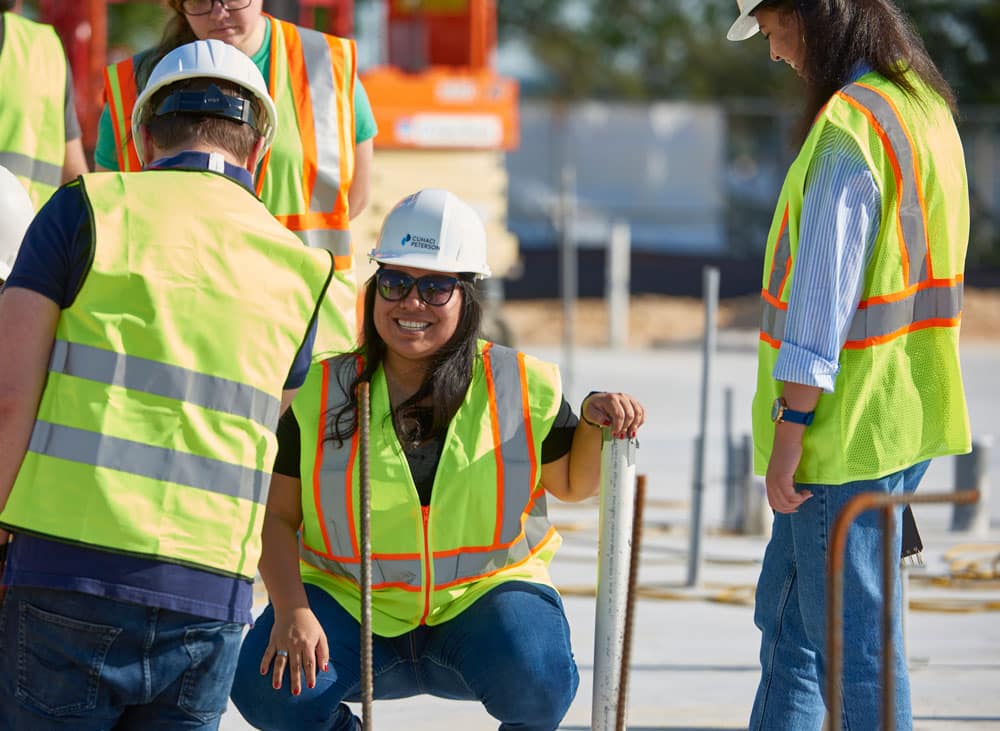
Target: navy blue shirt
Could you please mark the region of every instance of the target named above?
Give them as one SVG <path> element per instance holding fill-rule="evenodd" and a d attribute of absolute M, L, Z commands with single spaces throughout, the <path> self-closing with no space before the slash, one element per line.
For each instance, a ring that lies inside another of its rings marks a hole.
<path fill-rule="evenodd" d="M 163 562 L 46 539 L 19 532 L 10 546 L 4 574 L 4 584 L 76 591 L 225 621 L 251 623 L 252 581 Z M 88 209 L 78 182 L 59 188 L 34 219 L 26 233 L 6 286 L 28 288 L 58 303 L 63 310 L 73 304 L 88 269 L 93 243 Z M 155 174 L 155 169 L 217 170 L 252 191 L 252 176 L 244 169 L 226 164 L 219 170 L 220 157 L 199 152 L 188 152 L 155 162 L 145 174 Z M 315 336 L 315 321 L 298 353 L 285 385 L 289 389 L 298 388 L 306 380 Z"/>

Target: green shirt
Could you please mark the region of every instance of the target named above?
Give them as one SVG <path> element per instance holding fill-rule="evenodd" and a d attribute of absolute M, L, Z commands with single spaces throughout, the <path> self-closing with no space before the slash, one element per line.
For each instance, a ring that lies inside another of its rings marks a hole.
<path fill-rule="evenodd" d="M 96 164 L 110 170 L 119 170 L 109 106 L 105 104 L 99 122 L 98 135 L 94 155 Z M 355 114 L 355 144 L 371 139 L 377 134 L 377 128 L 367 94 L 360 80 L 356 79 L 353 101 Z M 265 35 L 258 51 L 252 56 L 252 60 L 261 72 L 265 80 L 269 79 L 271 36 L 272 32 L 270 19 L 265 18 L 266 24 Z"/>

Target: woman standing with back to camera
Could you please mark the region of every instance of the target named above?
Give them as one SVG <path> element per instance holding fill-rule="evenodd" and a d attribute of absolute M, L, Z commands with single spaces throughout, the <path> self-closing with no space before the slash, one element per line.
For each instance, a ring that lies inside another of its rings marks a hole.
<path fill-rule="evenodd" d="M 802 147 L 787 173 L 772 223 L 764 261 L 757 393 L 753 405 L 755 468 L 765 476 L 769 501 L 776 514 L 756 593 L 755 621 L 762 633 L 762 674 L 750 721 L 750 729 L 820 729 L 824 721 L 826 568 L 833 523 L 849 499 L 862 492 L 902 495 L 915 490 L 931 458 L 970 451 L 970 432 L 959 363 L 958 340 L 969 221 L 968 193 L 963 151 L 954 120 L 955 98 L 912 26 L 891 0 L 739 0 L 740 15 L 728 33 L 729 40 L 745 40 L 760 31 L 769 42 L 771 59 L 789 64 L 806 82 L 806 104 L 801 127 Z M 844 562 L 843 727 L 874 729 L 880 716 L 880 612 L 884 600 L 894 606 L 895 728 L 912 728 L 909 683 L 901 635 L 899 578 L 892 596 L 881 596 L 881 515 L 871 511 L 856 519 L 849 532 Z M 899 556 L 900 530 L 893 549 Z"/>

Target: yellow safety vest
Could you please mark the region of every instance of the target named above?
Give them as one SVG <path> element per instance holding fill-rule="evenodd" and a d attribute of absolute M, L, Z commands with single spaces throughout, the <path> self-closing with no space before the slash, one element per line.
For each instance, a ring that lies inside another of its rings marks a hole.
<path fill-rule="evenodd" d="M 245 578 L 254 577 L 260 551 L 259 537 L 276 447 L 274 434 L 285 380 L 331 277 L 330 255 L 303 247 L 243 186 L 212 172 L 159 170 L 140 173 L 99 173 L 80 178 L 93 225 L 93 260 L 78 296 L 60 317 L 46 383 L 28 449 L 0 522 L 6 529 Z"/>
<path fill-rule="evenodd" d="M 277 132 L 273 145 L 260 164 L 257 179 L 257 192 L 271 213 L 307 245 L 328 250 L 335 256 L 335 276 L 321 312 L 314 353 L 316 361 L 353 348 L 357 333 L 357 288 L 353 262 L 348 195 L 355 167 L 355 122 L 353 102 L 357 60 L 355 42 L 266 16 L 272 27 L 268 87 L 278 111 Z M 105 74 L 105 94 L 109 105 L 120 170 L 139 170 L 139 163 L 131 136 L 131 115 L 140 88 L 134 71 L 135 57 L 107 67 Z"/>
<path fill-rule="evenodd" d="M 45 203 L 61 183 L 66 148 L 65 105 L 67 65 L 61 42 L 51 26 L 40 24 L 8 12 L 3 14 L 4 24 L 3 48 L 0 52 L 0 77 L 2 81 L 4 102 L 0 103 L 0 164 L 16 175 L 26 187 L 36 211 Z"/>
<path fill-rule="evenodd" d="M 384 371 L 376 372 L 371 389 L 370 465 L 372 546 L 373 631 L 382 636 L 398 636 L 422 624 L 435 625 L 450 620 L 499 583 L 515 580 L 551 584 L 547 567 L 562 540 L 547 520 L 545 491 L 541 484 L 541 446 L 562 403 L 558 367 L 504 347 L 481 341 L 468 394 L 447 431 L 429 506 L 421 506 L 404 451 L 394 434 Z M 326 437 L 326 414 L 345 400 L 334 360 L 315 365 L 296 401 L 295 412 L 300 426 L 303 523 L 300 550 L 302 581 L 322 587 L 356 618 L 360 617 L 359 486 L 359 435 L 341 446 Z"/>
<path fill-rule="evenodd" d="M 817 143 L 826 125 L 836 125 L 857 141 L 883 198 L 879 236 L 865 275 L 862 296 L 842 348 L 835 392 L 820 395 L 813 424 L 804 431 L 802 459 L 795 476 L 800 483 L 835 484 L 881 477 L 933 457 L 970 451 L 970 431 L 959 362 L 958 340 L 962 308 L 963 275 L 969 228 L 968 190 L 962 145 L 950 112 L 944 102 L 913 73 L 908 77 L 920 92 L 916 101 L 880 75 L 872 72 L 836 93 L 822 110 L 787 175 L 772 224 L 764 263 L 758 380 L 753 409 L 756 472 L 765 474 L 775 434 L 769 411 L 781 385 L 771 377 L 784 332 L 786 312 L 795 269 L 805 182 Z"/>

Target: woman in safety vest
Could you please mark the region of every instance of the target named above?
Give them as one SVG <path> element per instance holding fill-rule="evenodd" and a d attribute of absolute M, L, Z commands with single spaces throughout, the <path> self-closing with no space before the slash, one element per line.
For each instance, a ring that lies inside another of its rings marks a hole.
<path fill-rule="evenodd" d="M 128 124 L 136 96 L 141 91 L 153 66 L 170 50 L 197 39 L 220 39 L 249 55 L 260 70 L 278 110 L 277 135 L 268 154 L 260 162 L 255 191 L 271 213 L 308 245 L 333 252 L 336 269 L 320 319 L 315 352 L 317 359 L 352 348 L 357 333 L 356 289 L 349 222 L 363 211 L 369 199 L 374 137 L 377 130 L 367 96 L 356 74 L 357 56 L 354 41 L 329 35 L 274 18 L 262 12 L 263 0 L 168 0 L 173 15 L 158 46 L 105 69 L 105 94 L 108 104 L 100 119 L 95 158 L 97 169 L 136 170 L 140 167 Z"/>
<path fill-rule="evenodd" d="M 756 470 L 766 476 L 767 495 L 776 514 L 757 589 L 755 621 L 762 633 L 762 675 L 750 721 L 750 729 L 819 729 L 823 724 L 827 561 L 833 523 L 849 500 L 863 491 L 902 496 L 915 490 L 932 457 L 970 451 L 970 433 L 958 351 L 963 275 L 969 228 L 968 192 L 963 150 L 954 121 L 955 97 L 901 11 L 889 0 L 742 0 L 728 39 L 742 41 L 760 30 L 769 42 L 771 59 L 789 64 L 806 83 L 801 150 L 788 171 L 774 215 L 764 259 L 758 381 L 753 411 Z M 880 713 L 880 611 L 885 601 L 894 607 L 895 729 L 909 729 L 912 725 L 908 676 L 900 626 L 900 589 L 885 597 L 881 588 L 881 518 L 875 511 L 859 517 L 850 528 L 844 561 L 843 705 L 835 709 L 848 728 L 874 728 Z M 900 530 L 896 528 L 894 552 L 900 551 Z"/>
<path fill-rule="evenodd" d="M 313 367 L 303 391 L 279 429 L 279 453 L 265 521 L 261 570 L 271 601 L 244 642 L 231 698 L 253 725 L 271 729 L 355 729 L 356 720 L 343 701 L 357 698 L 359 678 L 359 441 L 356 384 L 371 384 L 370 457 L 375 698 L 396 698 L 422 694 L 481 701 L 503 728 L 549 731 L 558 727 L 579 685 L 565 615 L 546 568 L 562 540 L 546 518 L 546 493 L 573 502 L 598 492 L 603 426 L 621 438 L 632 438 L 644 420 L 643 406 L 625 393 L 593 393 L 584 400 L 580 424 L 563 396 L 557 366 L 477 338 L 481 312 L 473 281 L 489 276 L 484 227 L 472 208 L 447 191 L 427 188 L 401 201 L 385 218 L 372 258 L 380 265 L 365 290 L 363 347 Z"/>

